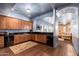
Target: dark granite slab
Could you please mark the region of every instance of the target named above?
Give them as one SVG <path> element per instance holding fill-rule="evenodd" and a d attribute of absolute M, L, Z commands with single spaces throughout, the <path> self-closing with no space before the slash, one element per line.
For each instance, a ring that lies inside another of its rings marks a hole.
<path fill-rule="evenodd" d="M 0 33 L 0 36 L 11 36 L 21 34 L 40 34 L 49 35 L 53 35 L 53 31 L 52 33 L 48 32 L 22 32 L 10 33 L 2 32 L 4 33 Z"/>

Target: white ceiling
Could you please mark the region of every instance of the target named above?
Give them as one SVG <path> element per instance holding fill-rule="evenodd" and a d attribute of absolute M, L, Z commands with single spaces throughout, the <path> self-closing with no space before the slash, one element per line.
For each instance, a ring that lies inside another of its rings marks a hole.
<path fill-rule="evenodd" d="M 59 4 L 55 3 L 0 3 L 0 14 L 3 13 L 1 14 L 6 14 L 7 15 L 12 13 L 15 14 L 13 13 L 18 14 L 23 16 L 21 17 L 29 18 L 33 18 L 41 15 L 52 11 L 53 13 L 53 7 L 58 7 L 59 5 L 59 7 L 64 5 L 68 5 L 63 3 L 57 3 Z M 26 11 L 28 9 L 32 10 L 31 11 L 31 13 L 29 17 L 28 14 Z M 17 17 L 16 15 L 15 17 Z"/>

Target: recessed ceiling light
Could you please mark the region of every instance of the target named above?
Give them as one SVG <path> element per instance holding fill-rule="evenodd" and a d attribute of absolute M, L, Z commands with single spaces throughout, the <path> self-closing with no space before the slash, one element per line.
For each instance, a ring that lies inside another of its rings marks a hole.
<path fill-rule="evenodd" d="M 14 11 L 14 8 L 10 9 L 13 11 Z"/>
<path fill-rule="evenodd" d="M 30 9 L 26 9 L 27 14 L 28 13 L 31 13 L 31 10 Z"/>
<path fill-rule="evenodd" d="M 30 17 L 31 17 L 31 9 L 26 9 L 27 16 Z"/>

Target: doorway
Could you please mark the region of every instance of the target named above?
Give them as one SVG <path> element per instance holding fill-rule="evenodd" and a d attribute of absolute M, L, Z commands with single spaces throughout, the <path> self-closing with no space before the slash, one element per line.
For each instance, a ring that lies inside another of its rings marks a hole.
<path fill-rule="evenodd" d="M 77 28 L 75 29 L 75 25 L 74 24 L 78 23 L 76 22 L 78 18 L 78 8 L 77 7 L 66 7 L 58 10 L 58 12 L 56 14 L 57 15 L 57 23 L 59 24 L 57 26 L 58 26 L 58 29 L 57 29 L 57 35 L 58 35 L 58 38 L 61 38 L 59 40 L 61 40 L 62 39 L 63 42 L 64 40 L 71 41 L 75 45 L 74 41 L 75 39 L 74 39 L 74 36 L 78 35 L 76 33 L 78 31 Z M 75 31 L 76 30 L 76 32 Z M 62 39 L 63 38 L 63 39 Z"/>
<path fill-rule="evenodd" d="M 58 36 L 59 40 L 64 41 L 65 40 L 73 42 L 72 41 L 72 13 L 66 13 L 64 14 L 63 14 L 61 18 L 58 22 Z"/>

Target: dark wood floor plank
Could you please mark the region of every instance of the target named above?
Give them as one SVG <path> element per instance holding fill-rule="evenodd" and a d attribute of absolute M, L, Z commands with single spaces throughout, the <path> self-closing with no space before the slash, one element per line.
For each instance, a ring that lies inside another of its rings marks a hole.
<path fill-rule="evenodd" d="M 74 49 L 71 43 L 72 42 L 66 41 L 60 41 L 59 44 L 60 45 L 56 48 L 51 47 L 46 45 L 40 44 L 39 44 L 36 46 L 30 48 L 20 53 L 15 55 L 9 48 L 5 48 L 0 50 L 0 55 L 4 55 L 4 56 L 8 55 L 12 56 L 10 55 L 17 56 L 76 56 L 75 50 Z"/>

